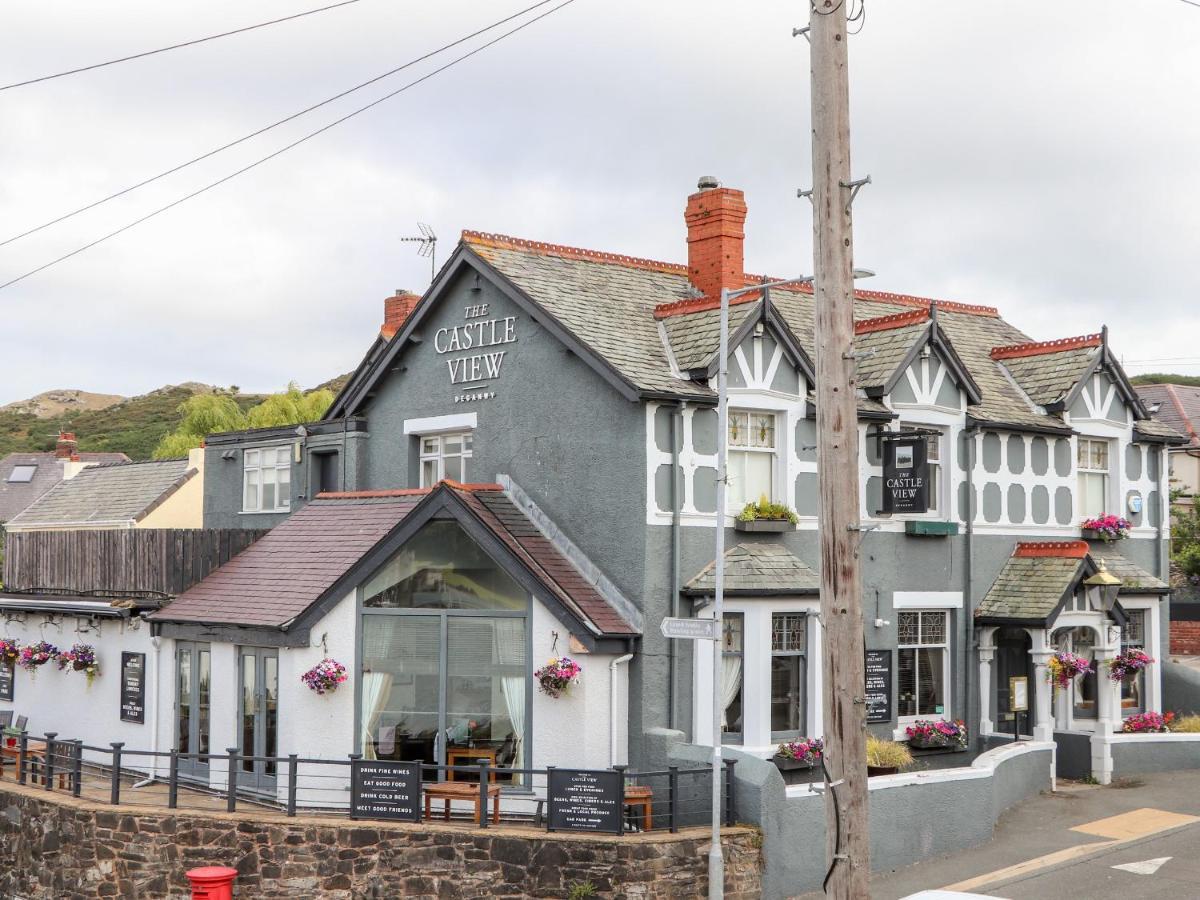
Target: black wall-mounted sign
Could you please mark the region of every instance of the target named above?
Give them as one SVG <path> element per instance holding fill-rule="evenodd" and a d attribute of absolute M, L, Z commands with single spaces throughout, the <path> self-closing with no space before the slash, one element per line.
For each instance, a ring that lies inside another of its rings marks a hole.
<path fill-rule="evenodd" d="M 0 700 L 12 701 L 14 698 L 14 675 L 15 663 L 9 661 L 4 662 L 0 662 Z"/>
<path fill-rule="evenodd" d="M 382 819 L 417 822 L 421 821 L 421 797 L 420 762 L 409 762 L 354 760 L 351 767 L 351 818 Z"/>
<path fill-rule="evenodd" d="M 548 830 L 605 832 L 621 834 L 624 791 L 622 774 L 618 772 L 550 768 L 548 772 Z"/>
<path fill-rule="evenodd" d="M 927 458 L 927 445 L 925 436 L 883 439 L 883 471 L 884 479 L 882 512 L 886 514 L 902 514 L 925 513 L 929 507 L 929 468 Z"/>
<path fill-rule="evenodd" d="M 867 723 L 883 723 L 892 721 L 892 650 L 867 650 L 865 662 L 865 690 Z"/>
<path fill-rule="evenodd" d="M 145 724 L 145 681 L 146 653 L 121 652 L 120 720 L 138 724 Z"/>

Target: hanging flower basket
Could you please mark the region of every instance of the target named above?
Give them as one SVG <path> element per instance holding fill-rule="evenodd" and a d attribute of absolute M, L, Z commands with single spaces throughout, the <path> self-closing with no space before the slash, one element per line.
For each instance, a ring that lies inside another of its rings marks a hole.
<path fill-rule="evenodd" d="M 20 659 L 20 647 L 17 641 L 9 638 L 0 638 L 0 663 L 14 664 Z"/>
<path fill-rule="evenodd" d="M 1169 731 L 1169 726 L 1176 716 L 1173 712 L 1169 712 L 1164 715 L 1154 712 L 1147 712 L 1130 716 L 1124 720 L 1122 727 L 1123 733 L 1165 733 Z"/>
<path fill-rule="evenodd" d="M 1094 671 L 1094 665 L 1084 657 L 1065 651 L 1061 651 L 1054 654 L 1047 663 L 1047 678 L 1056 690 L 1067 688 L 1075 677 Z"/>
<path fill-rule="evenodd" d="M 62 670 L 70 667 L 71 670 L 85 673 L 89 686 L 100 673 L 100 669 L 93 646 L 88 644 L 75 643 L 70 650 L 60 653 L 57 658 L 58 669 Z"/>
<path fill-rule="evenodd" d="M 773 760 L 774 764 L 782 771 L 812 768 L 818 764 L 822 756 L 824 747 L 822 739 L 801 737 L 794 740 L 784 742 L 779 745 Z"/>
<path fill-rule="evenodd" d="M 909 746 L 916 749 L 932 749 L 939 748 L 966 749 L 968 741 L 968 732 L 964 722 L 944 720 L 919 720 L 906 727 Z"/>
<path fill-rule="evenodd" d="M 1109 678 L 1115 682 L 1121 682 L 1127 677 L 1145 669 L 1156 661 L 1144 651 L 1137 648 L 1132 648 L 1118 654 L 1109 663 Z"/>
<path fill-rule="evenodd" d="M 348 675 L 345 666 L 336 660 L 328 657 L 323 659 L 311 669 L 302 674 L 301 678 L 302 682 L 319 695 L 335 692 L 337 687 L 348 680 Z"/>
<path fill-rule="evenodd" d="M 560 658 L 551 658 L 545 666 L 535 671 L 534 676 L 538 681 L 540 690 L 552 697 L 557 698 L 567 691 L 571 685 L 578 681 L 582 670 L 580 665 L 569 657 L 565 656 Z"/>
<path fill-rule="evenodd" d="M 58 648 L 46 641 L 40 641 L 34 644 L 23 647 L 20 652 L 19 665 L 31 674 L 36 672 L 42 665 L 57 658 L 59 654 Z"/>
<path fill-rule="evenodd" d="M 1100 540 L 1106 542 L 1121 540 L 1127 538 L 1132 525 L 1126 518 L 1111 514 L 1085 520 L 1081 524 L 1082 537 L 1087 540 Z"/>

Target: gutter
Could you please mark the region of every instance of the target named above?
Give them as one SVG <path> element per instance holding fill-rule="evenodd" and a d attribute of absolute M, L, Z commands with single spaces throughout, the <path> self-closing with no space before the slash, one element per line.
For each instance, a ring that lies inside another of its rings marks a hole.
<path fill-rule="evenodd" d="M 149 715 L 151 724 L 151 752 L 157 754 L 159 747 L 159 728 L 158 717 L 159 695 L 161 683 L 161 637 L 154 633 L 151 638 L 151 642 L 154 649 L 154 674 L 152 683 L 151 708 Z M 143 780 L 132 785 L 134 789 L 148 786 L 156 781 L 157 763 L 155 763 L 148 777 Z"/>
<path fill-rule="evenodd" d="M 670 588 L 669 608 L 671 617 L 678 617 L 680 613 L 680 575 L 681 537 L 679 483 L 680 450 L 682 436 L 681 419 L 685 402 L 679 402 L 672 411 L 670 434 L 672 454 L 671 487 L 671 506 L 672 512 L 671 533 Z M 677 648 L 678 641 L 669 640 L 668 725 L 672 730 L 677 728 L 676 702 L 679 679 L 678 671 L 679 663 Z"/>
<path fill-rule="evenodd" d="M 964 705 L 968 720 L 973 725 L 978 724 L 970 718 L 972 654 L 974 648 L 973 583 L 973 541 L 975 509 L 973 477 L 976 437 L 979 431 L 978 423 L 968 419 L 968 426 L 962 431 L 967 455 L 966 464 L 967 512 L 964 532 L 965 546 L 963 624 L 963 669 Z"/>
<path fill-rule="evenodd" d="M 612 660 L 609 665 L 610 673 L 610 768 L 616 765 L 618 746 L 616 724 L 617 694 L 615 689 L 616 685 L 616 675 L 617 667 L 630 661 L 633 657 L 633 653 L 627 653 Z"/>

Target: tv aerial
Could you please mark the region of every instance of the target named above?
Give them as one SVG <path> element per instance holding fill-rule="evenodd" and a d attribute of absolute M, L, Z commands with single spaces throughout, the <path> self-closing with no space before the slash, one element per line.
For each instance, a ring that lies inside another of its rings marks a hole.
<path fill-rule="evenodd" d="M 418 222 L 417 226 L 420 232 L 420 236 L 402 237 L 398 240 L 402 242 L 414 242 L 419 244 L 418 255 L 422 257 L 429 257 L 431 262 L 431 284 L 436 272 L 436 243 L 438 238 L 429 225 Z"/>

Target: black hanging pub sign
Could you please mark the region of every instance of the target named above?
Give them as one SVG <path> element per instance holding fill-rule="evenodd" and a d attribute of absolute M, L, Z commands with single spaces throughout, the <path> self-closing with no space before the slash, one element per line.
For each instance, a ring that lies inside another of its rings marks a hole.
<path fill-rule="evenodd" d="M 920 514 L 929 511 L 930 476 L 927 452 L 927 433 L 919 431 L 900 432 L 877 432 L 875 436 L 882 444 L 883 472 L 883 505 L 880 511 L 885 514 Z"/>

